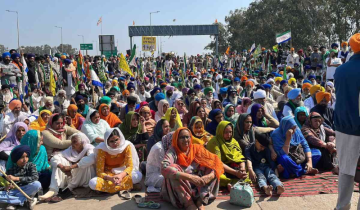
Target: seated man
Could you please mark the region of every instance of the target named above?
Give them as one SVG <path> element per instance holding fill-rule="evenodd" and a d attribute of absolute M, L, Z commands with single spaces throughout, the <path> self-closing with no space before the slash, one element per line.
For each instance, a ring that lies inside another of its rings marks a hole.
<path fill-rule="evenodd" d="M 92 177 L 95 176 L 95 170 L 93 166 L 94 160 L 90 155 L 93 154 L 94 146 L 90 144 L 90 140 L 82 133 L 77 133 L 71 136 L 71 146 L 65 150 L 53 156 L 50 161 L 52 168 L 51 185 L 50 183 L 49 191 L 44 195 L 39 197 L 42 201 L 51 197 L 51 201 L 58 201 L 62 199 L 56 196 L 60 188 L 68 188 L 72 191 L 75 187 L 88 187 L 89 182 Z"/>
<path fill-rule="evenodd" d="M 10 155 L 12 162 L 17 163 L 13 165 L 15 166 L 6 171 L 7 176 L 6 178 L 13 181 L 30 197 L 34 197 L 37 192 L 41 189 L 41 183 L 38 181 L 39 177 L 35 163 L 29 162 L 30 152 L 30 147 L 26 145 L 21 145 L 14 148 Z M 33 198 L 32 201 L 27 201 L 27 198 L 21 193 L 10 183 L 6 183 L 5 191 L 0 191 L 0 203 L 8 203 L 7 209 L 16 209 L 17 205 L 23 206 L 26 200 L 30 209 L 33 209 L 36 204 L 37 200 L 36 198 Z"/>

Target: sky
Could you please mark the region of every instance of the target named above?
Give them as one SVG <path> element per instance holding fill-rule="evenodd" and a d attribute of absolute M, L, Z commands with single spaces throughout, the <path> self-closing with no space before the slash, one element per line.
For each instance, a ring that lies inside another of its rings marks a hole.
<path fill-rule="evenodd" d="M 0 19 L 2 23 L 2 29 L 0 35 L 0 43 L 11 49 L 17 47 L 16 13 L 9 13 L 4 10 L 19 11 L 20 45 L 27 46 L 38 46 L 47 44 L 53 47 L 61 44 L 61 35 L 60 28 L 55 28 L 55 26 L 59 26 L 63 28 L 63 44 L 70 44 L 75 48 L 80 48 L 79 44 L 82 43 L 82 37 L 77 35 L 83 35 L 85 43 L 93 43 L 94 47 L 94 51 L 89 51 L 90 55 L 96 55 L 96 46 L 98 42 L 98 35 L 101 34 L 101 25 L 97 26 L 98 19 L 102 16 L 102 33 L 108 35 L 114 35 L 119 52 L 126 53 L 126 49 L 130 49 L 130 39 L 128 35 L 128 26 L 132 25 L 134 20 L 135 25 L 150 25 L 150 12 L 161 11 L 156 14 L 152 14 L 152 25 L 185 25 L 208 24 L 214 23 L 216 19 L 220 22 L 225 23 L 225 16 L 229 15 L 230 10 L 248 7 L 252 0 L 213 0 L 209 1 L 201 0 L 162 1 L 136 0 L 131 1 L 117 0 L 110 0 L 102 1 L 88 0 L 84 1 L 72 0 L 53 1 L 39 0 L 30 1 L 26 0 L 17 0 L 13 1 L 0 1 Z M 173 52 L 182 56 L 185 51 L 187 55 L 203 54 L 209 52 L 203 49 L 211 40 L 210 36 L 177 36 L 172 37 L 161 37 L 162 52 Z M 137 44 L 138 54 L 141 48 L 141 37 L 133 37 L 133 44 Z"/>

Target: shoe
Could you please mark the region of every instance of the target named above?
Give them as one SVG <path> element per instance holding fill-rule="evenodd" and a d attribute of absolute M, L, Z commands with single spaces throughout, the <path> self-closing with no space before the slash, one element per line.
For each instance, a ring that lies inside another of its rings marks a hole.
<path fill-rule="evenodd" d="M 29 201 L 29 206 L 30 210 L 33 210 L 35 206 L 37 203 L 37 198 L 33 198 L 33 200 L 31 201 Z"/>
<path fill-rule="evenodd" d="M 6 208 L 6 210 L 15 210 L 16 209 L 16 205 L 10 204 L 8 204 Z"/>

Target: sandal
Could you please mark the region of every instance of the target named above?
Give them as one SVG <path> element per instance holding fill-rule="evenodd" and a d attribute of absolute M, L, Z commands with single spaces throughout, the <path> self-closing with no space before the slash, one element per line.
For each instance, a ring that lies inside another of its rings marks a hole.
<path fill-rule="evenodd" d="M 137 204 L 142 203 L 146 200 L 140 195 L 136 195 L 134 196 L 133 197 L 133 198 Z"/>
<path fill-rule="evenodd" d="M 139 203 L 138 206 L 140 208 L 146 208 L 155 209 L 159 209 L 161 207 L 160 203 L 155 203 L 154 201 L 151 201 L 147 202 Z"/>
<path fill-rule="evenodd" d="M 131 193 L 129 191 L 125 190 L 124 191 L 120 191 L 118 195 L 120 195 L 118 196 L 126 200 L 130 200 L 131 198 Z"/>

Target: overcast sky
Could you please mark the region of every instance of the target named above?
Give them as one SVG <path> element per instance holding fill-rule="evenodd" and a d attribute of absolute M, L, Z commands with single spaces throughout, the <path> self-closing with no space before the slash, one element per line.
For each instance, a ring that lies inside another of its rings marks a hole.
<path fill-rule="evenodd" d="M 29 46 L 35 46 L 47 44 L 51 46 L 57 46 L 61 43 L 60 34 L 60 29 L 53 26 L 59 26 L 63 27 L 63 44 L 70 44 L 74 47 L 79 49 L 79 44 L 82 43 L 82 37 L 77 35 L 84 35 L 85 43 L 94 43 L 94 50 L 90 54 L 96 54 L 96 49 L 95 44 L 98 40 L 98 36 L 101 32 L 101 27 L 96 25 L 98 20 L 102 15 L 103 23 L 103 34 L 108 34 L 115 35 L 116 44 L 119 51 L 125 53 L 130 47 L 130 40 L 128 34 L 128 26 L 132 25 L 134 20 L 135 25 L 150 25 L 150 19 L 149 12 L 160 11 L 158 14 L 152 14 L 152 25 L 181 25 L 210 24 L 214 23 L 216 18 L 220 22 L 224 23 L 225 16 L 229 14 L 229 11 L 248 6 L 251 0 L 213 0 L 209 1 L 201 0 L 161 1 L 151 1 L 147 0 L 135 1 L 111 0 L 102 1 L 88 0 L 84 1 L 72 0 L 53 1 L 37 0 L 32 1 L 26 0 L 13 0 L 11 1 L 0 1 L 0 19 L 2 23 L 0 35 L 0 44 L 4 45 L 10 49 L 17 48 L 16 14 L 7 12 L 4 10 L 17 10 L 19 14 L 20 40 L 20 45 Z M 185 36 L 181 37 L 162 37 L 162 52 L 168 52 L 173 51 L 181 56 L 185 52 L 190 55 L 206 53 L 204 47 L 211 41 L 210 36 Z M 141 44 L 141 37 L 135 37 L 133 40 L 139 51 Z"/>

